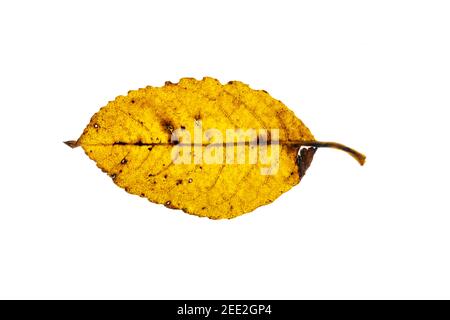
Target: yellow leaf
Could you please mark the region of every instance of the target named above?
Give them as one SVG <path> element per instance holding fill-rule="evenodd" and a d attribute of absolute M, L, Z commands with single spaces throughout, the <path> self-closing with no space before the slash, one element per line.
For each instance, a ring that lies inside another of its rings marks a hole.
<path fill-rule="evenodd" d="M 205 77 L 200 81 L 190 78 L 182 78 L 177 85 L 169 82 L 162 87 L 149 87 L 129 92 L 127 96 L 119 96 L 96 113 L 78 140 L 65 142 L 72 147 L 81 146 L 89 157 L 96 162 L 98 167 L 110 175 L 115 183 L 130 193 L 147 198 L 151 201 L 190 213 L 215 219 L 235 217 L 271 202 L 298 183 L 309 166 L 317 147 L 332 147 L 341 149 L 349 153 L 363 165 L 365 156 L 341 144 L 316 141 L 307 127 L 280 101 L 273 98 L 265 91 L 252 89 L 242 82 L 233 81 L 223 85 L 213 78 Z"/>

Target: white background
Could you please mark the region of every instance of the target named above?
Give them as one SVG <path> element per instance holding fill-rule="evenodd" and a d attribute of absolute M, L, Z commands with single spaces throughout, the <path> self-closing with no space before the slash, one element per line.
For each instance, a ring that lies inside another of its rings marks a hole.
<path fill-rule="evenodd" d="M 214 1 L 7 1 L 0 3 L 1 172 L 0 233 L 0 298 L 268 298 L 450 298 L 449 134 L 450 82 L 450 3 L 446 1 L 229 1 Z M 238 79 L 257 89 L 264 89 L 290 107 L 305 122 L 318 139 L 342 142 L 367 154 L 367 164 L 363 168 L 341 151 L 319 150 L 305 179 L 297 186 L 270 205 L 233 220 L 215 221 L 194 217 L 130 195 L 113 184 L 80 149 L 71 150 L 61 142 L 78 137 L 94 112 L 118 95 L 148 85 L 160 86 L 167 80 L 176 82 L 183 77 L 213 76 L 224 82 Z"/>

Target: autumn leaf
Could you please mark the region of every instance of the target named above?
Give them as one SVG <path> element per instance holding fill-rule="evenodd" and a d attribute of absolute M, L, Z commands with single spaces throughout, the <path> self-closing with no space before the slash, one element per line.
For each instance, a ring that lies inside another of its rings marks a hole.
<path fill-rule="evenodd" d="M 362 165 L 366 157 L 356 151 L 338 143 L 318 142 L 307 127 L 282 102 L 271 97 L 266 91 L 253 89 L 238 80 L 223 85 L 213 78 L 206 77 L 201 80 L 183 78 L 176 84 L 168 82 L 162 87 L 148 87 L 128 92 L 127 96 L 119 96 L 96 113 L 78 140 L 65 142 L 72 147 L 81 146 L 89 157 L 96 162 L 98 167 L 108 174 L 116 184 L 128 192 L 175 209 L 181 209 L 188 213 L 213 219 L 232 218 L 251 211 L 262 205 L 268 204 L 299 183 L 312 161 L 318 147 L 331 147 L 343 150 L 351 155 Z"/>

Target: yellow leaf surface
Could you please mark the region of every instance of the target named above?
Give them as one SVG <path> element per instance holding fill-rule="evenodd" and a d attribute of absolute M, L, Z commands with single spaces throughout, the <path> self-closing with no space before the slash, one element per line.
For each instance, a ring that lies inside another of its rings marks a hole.
<path fill-rule="evenodd" d="M 168 82 L 162 87 L 148 87 L 130 92 L 125 96 L 119 96 L 94 115 L 78 140 L 65 142 L 73 147 L 81 146 L 89 157 L 96 162 L 98 167 L 110 175 L 115 183 L 130 193 L 147 198 L 151 201 L 192 214 L 217 219 L 235 217 L 271 202 L 298 183 L 311 162 L 316 148 L 321 146 L 336 147 L 348 152 L 362 164 L 365 157 L 351 149 L 339 144 L 317 142 L 308 128 L 280 101 L 273 98 L 265 91 L 252 89 L 242 82 L 233 81 L 224 85 L 212 78 L 206 77 L 201 80 L 183 78 L 176 84 Z M 270 144 L 276 133 L 278 135 L 276 143 Z M 257 135 L 245 134 L 249 129 Z M 265 148 L 260 142 L 267 142 Z M 256 160 L 250 160 L 256 154 Z"/>

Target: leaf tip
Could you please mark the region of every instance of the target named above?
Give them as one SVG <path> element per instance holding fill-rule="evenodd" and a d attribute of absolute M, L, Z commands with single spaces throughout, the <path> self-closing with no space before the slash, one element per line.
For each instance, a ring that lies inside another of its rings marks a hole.
<path fill-rule="evenodd" d="M 78 141 L 70 140 L 68 141 L 64 141 L 65 144 L 72 148 L 75 148 L 79 146 Z"/>

